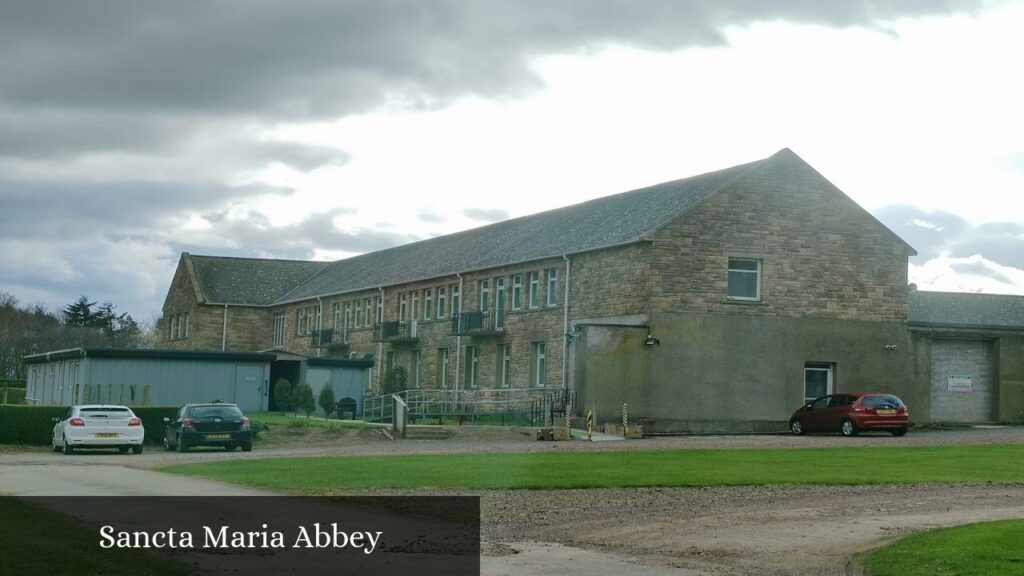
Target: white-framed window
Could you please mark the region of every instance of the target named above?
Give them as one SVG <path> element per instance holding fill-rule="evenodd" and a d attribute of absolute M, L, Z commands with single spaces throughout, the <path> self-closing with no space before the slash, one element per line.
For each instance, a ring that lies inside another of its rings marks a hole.
<path fill-rule="evenodd" d="M 500 386 L 504 388 L 509 388 L 511 384 L 511 344 L 502 344 L 500 347 L 500 356 L 501 362 L 499 374 L 500 374 Z"/>
<path fill-rule="evenodd" d="M 728 299 L 757 301 L 761 299 L 761 279 L 762 261 L 757 259 L 737 258 L 728 258 L 728 282 L 727 295 Z"/>
<path fill-rule="evenodd" d="M 506 304 L 506 280 L 503 276 L 495 279 L 495 327 L 501 330 L 504 326 L 504 319 Z"/>
<path fill-rule="evenodd" d="M 833 390 L 834 365 L 829 363 L 806 363 L 804 370 L 805 403 L 820 397 L 832 394 Z"/>
<path fill-rule="evenodd" d="M 402 293 L 399 298 L 399 322 L 405 322 L 406 320 L 408 297 L 407 293 Z"/>
<path fill-rule="evenodd" d="M 539 272 L 530 272 L 528 277 L 529 279 L 529 308 L 536 308 L 540 306 L 541 299 L 540 296 L 540 289 Z"/>
<path fill-rule="evenodd" d="M 553 268 L 548 270 L 547 271 L 547 286 L 546 303 L 550 308 L 558 305 L 558 268 Z"/>
<path fill-rule="evenodd" d="M 332 322 L 331 326 L 336 330 L 334 331 L 340 331 L 341 327 L 341 306 L 340 302 L 332 303 L 332 315 Z"/>
<path fill-rule="evenodd" d="M 360 328 L 363 324 L 363 311 L 362 306 L 360 301 L 356 300 L 354 303 L 355 312 L 354 325 L 355 328 Z"/>
<path fill-rule="evenodd" d="M 484 311 L 488 310 L 489 304 L 489 280 L 484 279 L 479 282 L 479 310 Z"/>
<path fill-rule="evenodd" d="M 286 327 L 286 313 L 275 313 L 274 316 L 273 347 L 274 348 L 278 349 L 283 347 Z"/>
<path fill-rule="evenodd" d="M 436 364 L 437 370 L 437 382 L 441 388 L 447 388 L 449 384 L 449 348 L 445 347 L 437 348 L 437 360 Z"/>
<path fill-rule="evenodd" d="M 300 308 L 296 313 L 296 335 L 301 336 L 305 332 L 306 319 L 305 310 Z"/>
<path fill-rule="evenodd" d="M 382 324 L 384 319 L 384 301 L 382 296 L 377 296 L 375 301 L 376 303 L 376 324 Z"/>
<path fill-rule="evenodd" d="M 461 313 L 461 292 L 459 284 L 453 284 L 451 287 L 451 306 L 452 314 L 455 315 Z"/>
<path fill-rule="evenodd" d="M 447 316 L 446 303 L 446 288 L 442 286 L 437 288 L 438 293 L 437 312 L 437 319 L 443 319 Z"/>
<path fill-rule="evenodd" d="M 410 319 L 414 319 L 418 318 L 419 312 L 419 296 L 418 291 L 413 291 L 411 294 L 411 312 Z"/>
<path fill-rule="evenodd" d="M 170 332 L 169 339 L 173 340 L 177 338 L 178 328 L 178 315 L 170 315 Z"/>
<path fill-rule="evenodd" d="M 546 375 L 546 342 L 542 341 L 531 342 L 531 385 L 534 387 L 544 387 Z"/>
<path fill-rule="evenodd" d="M 352 302 L 347 300 L 344 304 L 344 342 L 348 342 L 348 334 L 349 330 L 353 327 L 353 320 Z"/>
<path fill-rule="evenodd" d="M 512 310 L 518 310 L 522 308 L 522 274 L 517 274 L 512 277 Z"/>
<path fill-rule="evenodd" d="M 365 323 L 367 327 L 371 327 L 373 324 L 373 311 L 373 298 L 366 298 L 364 301 Z"/>
<path fill-rule="evenodd" d="M 433 309 L 433 288 L 428 288 L 424 290 L 424 311 L 423 320 L 430 320 L 432 317 L 434 312 Z"/>
<path fill-rule="evenodd" d="M 183 331 L 182 338 L 190 338 L 190 312 L 186 312 L 182 315 L 183 321 Z"/>
<path fill-rule="evenodd" d="M 307 317 L 306 324 L 306 329 L 305 334 L 311 334 L 315 327 L 315 319 L 314 321 L 315 307 L 310 306 L 306 310 Z"/>
<path fill-rule="evenodd" d="M 467 346 L 466 349 L 466 373 L 465 373 L 467 385 L 473 388 L 477 387 L 479 383 L 479 346 Z"/>

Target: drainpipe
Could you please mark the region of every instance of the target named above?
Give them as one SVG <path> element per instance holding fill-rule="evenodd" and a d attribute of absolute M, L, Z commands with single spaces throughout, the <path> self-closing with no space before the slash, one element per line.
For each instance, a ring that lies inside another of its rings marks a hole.
<path fill-rule="evenodd" d="M 569 346 L 569 340 L 567 336 L 569 332 L 569 299 L 570 275 L 571 271 L 570 260 L 567 255 L 562 255 L 565 262 L 565 283 L 563 305 L 563 347 L 562 368 L 561 381 L 563 389 L 567 389 L 567 369 Z"/>
<path fill-rule="evenodd" d="M 317 320 L 317 332 L 316 336 L 317 344 L 317 357 L 321 356 L 320 338 L 322 337 L 321 333 L 322 327 L 322 316 L 323 310 L 321 297 L 317 296 L 318 307 Z"/>
<path fill-rule="evenodd" d="M 456 370 L 454 386 L 454 390 L 458 391 L 460 382 L 461 368 L 461 334 L 457 334 L 456 347 Z M 455 273 L 459 281 L 459 310 L 455 312 L 460 315 L 463 307 L 463 302 L 465 298 L 464 287 L 464 282 L 461 273 Z M 457 327 L 461 322 L 461 317 L 456 325 Z"/>
<path fill-rule="evenodd" d="M 383 342 L 378 340 L 378 353 L 377 355 L 379 366 L 382 366 L 384 361 L 383 354 Z M 378 386 L 378 393 L 381 389 L 382 385 L 382 379 L 384 368 L 379 367 L 377 376 Z M 382 286 L 378 286 L 382 307 L 384 304 L 384 290 Z M 375 330 L 382 330 L 381 326 L 379 326 L 380 322 L 374 322 Z M 383 321 L 382 317 L 378 316 L 376 320 Z M 374 310 L 375 315 L 378 313 Z"/>
<path fill-rule="evenodd" d="M 226 351 L 227 336 L 228 322 L 228 307 L 229 307 L 226 303 L 224 306 L 223 320 L 222 335 L 222 351 Z"/>

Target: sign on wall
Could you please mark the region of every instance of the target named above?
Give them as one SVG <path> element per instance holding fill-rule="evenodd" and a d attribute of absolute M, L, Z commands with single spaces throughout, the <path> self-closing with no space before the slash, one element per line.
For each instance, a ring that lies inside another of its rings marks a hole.
<path fill-rule="evenodd" d="M 972 377 L 968 375 L 954 375 L 947 377 L 947 390 L 950 392 L 973 392 Z"/>

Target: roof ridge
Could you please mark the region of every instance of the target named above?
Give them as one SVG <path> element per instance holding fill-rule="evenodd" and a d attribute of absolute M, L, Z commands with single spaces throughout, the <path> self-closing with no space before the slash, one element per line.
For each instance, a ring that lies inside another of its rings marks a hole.
<path fill-rule="evenodd" d="M 223 256 L 203 254 L 193 254 L 186 252 L 192 258 L 225 259 L 271 262 L 289 262 L 313 264 L 321 264 L 328 265 L 334 262 L 321 260 L 280 258 L 263 258 L 240 256 Z"/>

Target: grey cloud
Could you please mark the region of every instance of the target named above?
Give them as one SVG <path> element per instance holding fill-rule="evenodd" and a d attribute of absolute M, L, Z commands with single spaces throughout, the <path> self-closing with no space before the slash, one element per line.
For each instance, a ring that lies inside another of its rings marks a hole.
<path fill-rule="evenodd" d="M 0 181 L 0 196 L 3 208 L 0 212 L 0 238 L 40 239 L 45 238 L 56 242 L 128 234 L 132 231 L 160 235 L 173 234 L 174 230 L 165 230 L 166 218 L 191 211 L 199 212 L 218 208 L 228 203 L 257 195 L 288 194 L 290 190 L 259 185 L 236 187 L 208 184 L 137 182 L 73 183 L 66 182 L 47 183 Z"/>
<path fill-rule="evenodd" d="M 1012 285 L 1013 281 L 997 271 L 988 268 L 981 262 L 974 262 L 972 263 L 961 263 L 953 264 L 949 267 L 954 271 L 962 274 L 988 277 L 1003 283 Z"/>
<path fill-rule="evenodd" d="M 448 218 L 443 214 L 427 209 L 425 209 L 417 214 L 417 218 L 421 221 L 427 223 L 444 223 Z"/>
<path fill-rule="evenodd" d="M 907 205 L 892 205 L 876 210 L 875 216 L 901 237 L 917 249 L 918 255 L 910 261 L 919 265 L 944 253 L 954 257 L 965 257 L 980 255 L 987 259 L 1000 264 L 1024 269 L 1024 225 L 1006 222 L 990 223 L 974 226 L 958 216 L 942 211 L 929 212 Z M 981 273 L 972 268 L 971 273 Z"/>
<path fill-rule="evenodd" d="M 981 0 L 933 2 L 909 0 L 878 3 L 865 0 L 764 2 L 759 0 L 658 0 L 639 4 L 620 0 L 521 0 L 483 3 L 470 0 L 377 2 L 324 0 L 296 3 L 226 0 L 150 3 L 121 0 L 71 3 L 41 0 L 7 3 L 0 26 L 0 114 L 36 147 L 46 144 L 53 135 L 55 151 L 93 136 L 96 147 L 166 144 L 169 116 L 178 126 L 233 119 L 239 123 L 331 118 L 394 103 L 416 106 L 437 106 L 468 93 L 489 96 L 518 93 L 538 85 L 528 60 L 534 55 L 577 51 L 611 42 L 663 50 L 721 43 L 723 27 L 765 20 L 793 20 L 835 26 L 873 25 L 882 19 L 976 9 Z M 112 119 L 98 132 L 84 130 L 97 116 Z M 46 119 L 33 134 L 29 117 Z M 15 153 L 10 140 L 0 153 Z M 27 118 L 20 126 L 11 117 Z"/>
<path fill-rule="evenodd" d="M 502 209 L 467 208 L 463 211 L 463 215 L 468 218 L 475 220 L 487 222 L 497 222 L 509 219 L 509 213 Z"/>

